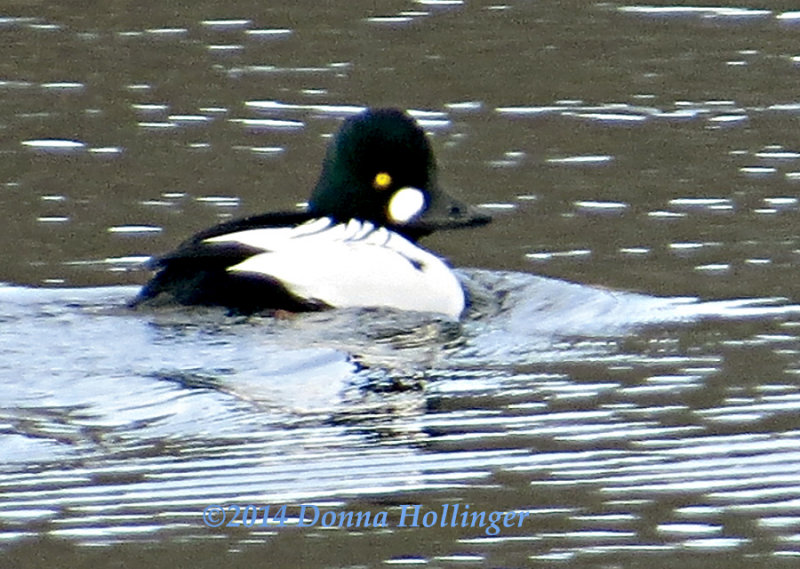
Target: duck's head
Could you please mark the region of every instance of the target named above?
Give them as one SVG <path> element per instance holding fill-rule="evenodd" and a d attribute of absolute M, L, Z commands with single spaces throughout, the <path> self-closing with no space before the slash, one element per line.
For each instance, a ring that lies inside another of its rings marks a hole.
<path fill-rule="evenodd" d="M 309 210 L 314 215 L 331 217 L 338 221 L 358 219 L 390 228 L 414 240 L 437 230 L 483 225 L 491 220 L 490 216 L 447 195 L 438 186 L 436 176 L 436 163 L 428 140 L 422 129 L 404 112 L 394 109 L 369 109 L 346 120 L 329 145 L 320 177 L 310 199 Z"/>

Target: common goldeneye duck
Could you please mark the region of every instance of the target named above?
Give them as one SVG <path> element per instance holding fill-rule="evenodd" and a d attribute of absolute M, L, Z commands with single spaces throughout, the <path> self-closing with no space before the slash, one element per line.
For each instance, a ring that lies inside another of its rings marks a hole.
<path fill-rule="evenodd" d="M 320 176 L 305 211 L 268 213 L 226 222 L 196 234 L 172 252 L 149 261 L 148 267 L 158 271 L 132 302 L 132 306 L 169 304 L 223 306 L 237 313 L 246 314 L 268 310 L 306 311 L 340 307 L 382 307 L 438 313 L 457 319 L 465 308 L 465 292 L 445 261 L 416 244 L 416 240 L 436 230 L 484 225 L 491 218 L 448 196 L 437 185 L 435 160 L 428 140 L 422 129 L 404 112 L 393 109 L 369 109 L 345 121 L 329 145 Z"/>

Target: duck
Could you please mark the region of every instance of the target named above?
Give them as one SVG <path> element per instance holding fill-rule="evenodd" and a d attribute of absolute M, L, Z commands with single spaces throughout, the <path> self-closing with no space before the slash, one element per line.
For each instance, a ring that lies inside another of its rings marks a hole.
<path fill-rule="evenodd" d="M 461 282 L 445 260 L 419 245 L 418 240 L 438 230 L 477 227 L 491 222 L 491 216 L 450 196 L 438 185 L 436 161 L 427 134 L 407 112 L 394 108 L 368 108 L 344 120 L 328 146 L 317 183 L 304 210 L 265 213 L 228 221 L 197 233 L 169 253 L 151 258 L 145 266 L 156 273 L 129 304 L 133 307 L 186 306 L 220 306 L 235 314 L 248 315 L 264 312 L 302 312 L 355 307 L 427 312 L 458 320 L 469 302 Z"/>

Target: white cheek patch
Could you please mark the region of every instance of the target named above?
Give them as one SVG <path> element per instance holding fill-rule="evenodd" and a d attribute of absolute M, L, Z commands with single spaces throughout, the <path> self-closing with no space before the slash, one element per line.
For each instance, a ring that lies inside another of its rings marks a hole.
<path fill-rule="evenodd" d="M 425 195 L 422 190 L 412 187 L 404 187 L 395 192 L 389 201 L 387 214 L 390 221 L 395 224 L 404 224 L 409 222 L 423 212 L 426 206 Z"/>

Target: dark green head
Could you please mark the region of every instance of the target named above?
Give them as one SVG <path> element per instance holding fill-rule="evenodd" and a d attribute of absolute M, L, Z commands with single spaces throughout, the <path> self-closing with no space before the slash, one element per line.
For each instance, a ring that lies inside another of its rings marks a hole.
<path fill-rule="evenodd" d="M 490 217 L 450 197 L 439 189 L 436 178 L 436 163 L 428 140 L 422 129 L 404 112 L 394 109 L 369 109 L 346 120 L 329 145 L 319 180 L 310 199 L 309 210 L 313 215 L 334 217 L 338 222 L 355 218 L 388 227 L 415 240 L 436 230 L 481 225 L 490 222 Z"/>

